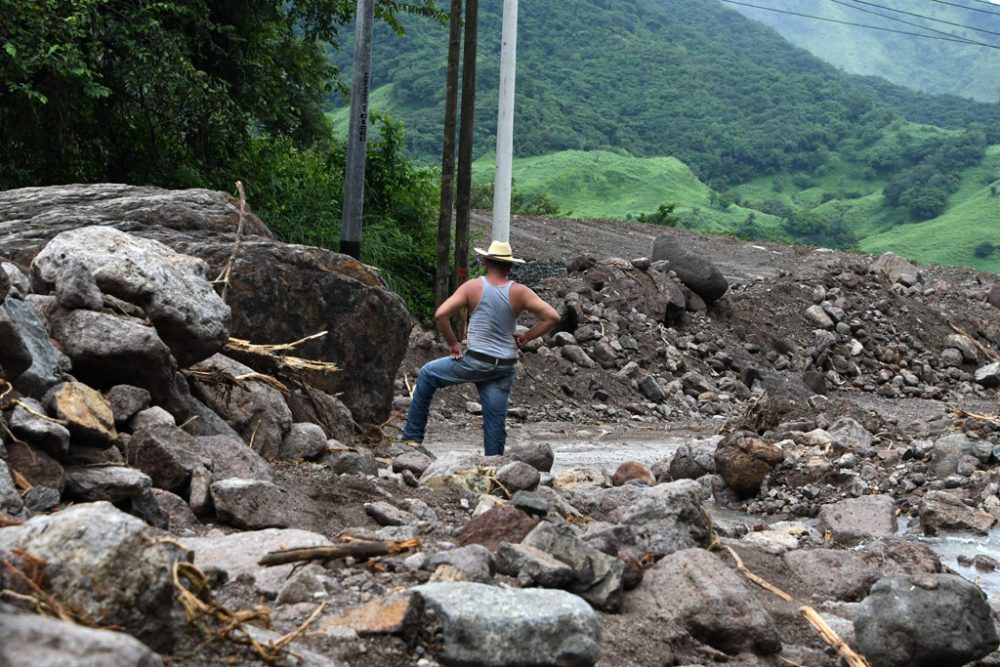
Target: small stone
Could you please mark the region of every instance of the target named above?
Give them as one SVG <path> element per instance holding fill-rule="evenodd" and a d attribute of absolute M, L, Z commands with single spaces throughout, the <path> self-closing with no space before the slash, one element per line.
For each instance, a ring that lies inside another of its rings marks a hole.
<path fill-rule="evenodd" d="M 366 513 L 370 516 L 381 526 L 399 526 L 416 524 L 418 520 L 415 516 L 384 501 L 377 501 L 372 503 L 365 503 L 364 508 Z"/>
<path fill-rule="evenodd" d="M 546 517 L 549 511 L 549 502 L 539 495 L 539 494 L 524 490 L 520 490 L 515 493 L 511 499 L 511 504 L 518 509 L 529 515 L 543 519 Z"/>
<path fill-rule="evenodd" d="M 111 446 L 117 439 L 114 417 L 110 403 L 101 393 L 80 382 L 66 382 L 51 388 L 42 401 L 56 417 L 67 422 L 67 426 L 73 437 L 78 437 L 83 441 L 99 446 Z"/>
<path fill-rule="evenodd" d="M 530 491 L 536 489 L 540 480 L 540 475 L 539 471 L 529 464 L 519 461 L 514 461 L 499 468 L 496 473 L 496 479 L 508 491 L 512 494 L 522 490 Z"/>
<path fill-rule="evenodd" d="M 139 412 L 149 407 L 151 403 L 151 396 L 149 390 L 129 385 L 117 385 L 108 390 L 107 397 L 112 409 L 115 421 L 118 426 L 123 425 Z"/>
<path fill-rule="evenodd" d="M 327 438 L 325 433 L 319 425 L 311 423 L 293 423 L 283 438 L 279 451 L 279 458 L 285 460 L 312 460 L 327 452 Z"/>

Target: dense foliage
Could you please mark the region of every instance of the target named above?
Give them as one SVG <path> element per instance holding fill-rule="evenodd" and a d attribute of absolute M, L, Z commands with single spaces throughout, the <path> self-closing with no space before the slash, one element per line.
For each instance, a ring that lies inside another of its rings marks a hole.
<path fill-rule="evenodd" d="M 109 181 L 175 187 L 198 186 L 232 190 L 235 179 L 244 179 L 252 205 L 282 238 L 337 248 L 345 160 L 343 146 L 333 139 L 323 110 L 327 99 L 339 86 L 337 69 L 326 54 L 339 46 L 339 29 L 353 18 L 355 0 L 189 0 L 181 3 L 146 0 L 0 0 L 0 188 L 75 182 Z M 379 138 L 370 145 L 363 259 L 384 268 L 387 279 L 419 310 L 429 307 L 422 285 L 427 274 L 426 229 L 433 219 L 435 194 L 431 177 L 404 158 L 399 127 L 383 123 Z M 397 17 L 409 13 L 437 16 L 433 0 L 379 1 L 377 13 L 389 30 L 402 30 Z"/>

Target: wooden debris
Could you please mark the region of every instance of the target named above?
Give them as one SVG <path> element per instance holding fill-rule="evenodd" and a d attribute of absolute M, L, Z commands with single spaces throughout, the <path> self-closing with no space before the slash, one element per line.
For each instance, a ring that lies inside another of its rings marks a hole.
<path fill-rule="evenodd" d="M 245 230 L 246 212 L 246 196 L 242 181 L 236 181 L 236 186 L 239 196 L 239 221 L 233 248 L 230 256 L 223 270 L 218 278 L 213 282 L 222 284 L 221 299 L 225 302 L 231 282 L 232 270 L 241 245 Z"/>
<path fill-rule="evenodd" d="M 946 404 L 947 409 L 954 413 L 958 418 L 972 419 L 982 423 L 986 423 L 997 426 L 1000 426 L 1000 415 L 983 415 L 969 412 L 957 406 Z"/>
<path fill-rule="evenodd" d="M 419 538 L 397 542 L 354 540 L 331 546 L 303 547 L 273 551 L 266 554 L 258 561 L 259 565 L 266 567 L 308 561 L 329 561 L 350 557 L 361 562 L 375 557 L 400 553 L 420 546 Z"/>
<path fill-rule="evenodd" d="M 215 368 L 207 369 L 186 369 L 181 372 L 191 379 L 208 384 L 228 385 L 241 387 L 247 382 L 257 382 L 268 385 L 285 395 L 290 393 L 287 386 L 272 376 L 260 373 L 253 372 L 237 375 L 232 375 L 222 370 Z"/>
<path fill-rule="evenodd" d="M 739 571 L 756 584 L 787 602 L 791 602 L 793 600 L 792 596 L 778 588 L 761 577 L 752 572 L 747 568 L 738 554 L 730 546 L 724 546 L 724 548 L 732 557 L 735 561 L 738 572 Z"/>
<path fill-rule="evenodd" d="M 950 320 L 949 319 L 948 324 L 953 331 L 960 335 L 964 336 L 970 340 L 986 357 L 992 361 L 1000 360 L 1000 356 L 994 351 L 986 347 L 974 337 L 970 335 L 963 329 Z"/>
<path fill-rule="evenodd" d="M 871 667 L 870 663 L 862 656 L 851 649 L 822 618 L 812 607 L 804 606 L 798 610 L 806 619 L 821 635 L 824 639 L 850 667 Z"/>
<path fill-rule="evenodd" d="M 323 331 L 291 343 L 274 345 L 262 344 L 254 344 L 246 340 L 230 338 L 225 347 L 226 354 L 238 361 L 259 371 L 275 377 L 284 378 L 317 386 L 322 386 L 329 383 L 329 374 L 339 372 L 340 368 L 335 363 L 307 359 L 286 354 L 299 345 L 325 336 L 329 332 Z"/>

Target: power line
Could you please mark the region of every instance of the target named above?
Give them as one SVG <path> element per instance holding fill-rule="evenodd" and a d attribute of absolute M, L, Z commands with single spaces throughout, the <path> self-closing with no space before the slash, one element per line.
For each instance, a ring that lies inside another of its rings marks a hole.
<path fill-rule="evenodd" d="M 975 41 L 958 37 L 946 37 L 921 33 L 917 33 L 878 26 L 847 21 L 783 10 L 771 7 L 762 6 L 736 0 L 720 0 L 720 2 L 737 5 L 768 11 L 828 22 L 864 28 L 911 36 L 952 42 L 969 45 L 973 45 L 996 49 L 1000 49 L 1000 46 Z"/>
<path fill-rule="evenodd" d="M 874 7 L 892 12 L 908 15 L 930 21 L 994 35 L 1000 36 L 1000 32 L 998 32 L 940 19 L 917 13 L 885 6 L 863 0 L 851 0 L 855 3 Z"/>
<path fill-rule="evenodd" d="M 978 7 L 971 7 L 952 2 L 948 2 L 947 0 L 931 0 L 932 2 L 952 6 L 970 11 L 974 11 L 996 16 L 1000 16 L 1000 12 L 977 8 Z M 995 4 L 986 0 L 978 0 L 985 4 L 995 7 L 997 6 Z"/>
<path fill-rule="evenodd" d="M 831 2 L 862 12 L 870 14 L 892 21 L 916 27 L 950 37 L 957 38 L 967 41 L 972 44 L 984 46 L 991 46 L 990 44 L 973 40 L 973 39 L 951 33 L 896 17 L 880 13 L 839 0 L 830 0 Z M 860 0 L 851 0 L 856 2 Z M 872 4 L 866 2 L 863 4 Z"/>

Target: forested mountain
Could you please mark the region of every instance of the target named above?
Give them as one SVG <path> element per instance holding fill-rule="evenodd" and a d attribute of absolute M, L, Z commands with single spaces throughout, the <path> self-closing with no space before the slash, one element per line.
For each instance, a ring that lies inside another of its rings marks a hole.
<path fill-rule="evenodd" d="M 687 163 L 699 177 L 715 185 L 738 183 L 757 176 L 784 171 L 815 171 L 836 151 L 857 151 L 871 145 L 894 119 L 924 112 L 919 121 L 965 128 L 971 117 L 984 123 L 1000 120 L 1000 107 L 957 100 L 936 102 L 933 112 L 926 96 L 915 97 L 886 84 L 849 76 L 789 43 L 771 30 L 733 11 L 716 0 L 540 0 L 520 5 L 515 153 L 522 157 L 562 150 L 619 150 L 637 156 L 671 155 Z M 373 87 L 385 87 L 376 99 L 405 124 L 408 144 L 417 154 L 434 161 L 440 150 L 447 39 L 445 27 L 425 20 L 408 20 L 407 38 L 400 40 L 386 29 L 376 33 Z M 476 131 L 477 155 L 490 150 L 496 124 L 501 0 L 482 0 L 481 5 Z M 346 47 L 337 64 L 349 67 Z M 984 128 L 1000 137 L 1000 125 Z"/>
<path fill-rule="evenodd" d="M 1000 49 L 954 42 L 953 37 L 1000 46 L 1000 5 L 991 6 L 982 0 L 949 0 L 948 4 L 935 0 L 880 0 L 876 3 L 826 0 L 753 0 L 743 5 L 730 4 L 734 10 L 770 26 L 791 42 L 848 72 L 879 76 L 907 87 L 932 93 L 952 94 L 988 102 L 1000 101 Z M 888 30 L 861 29 L 848 23 L 858 23 L 884 28 Z M 902 32 L 923 34 L 928 37 L 915 37 Z M 783 10 L 778 12 L 746 5 Z M 827 20 L 819 20 L 802 15 L 820 17 Z"/>

